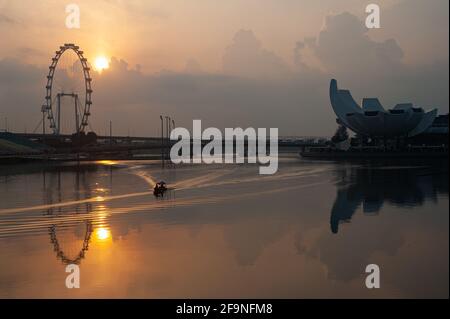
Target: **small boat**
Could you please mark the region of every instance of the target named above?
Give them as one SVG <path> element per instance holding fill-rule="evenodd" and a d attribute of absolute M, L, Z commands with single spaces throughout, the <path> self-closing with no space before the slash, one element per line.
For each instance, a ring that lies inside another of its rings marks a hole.
<path fill-rule="evenodd" d="M 167 187 L 165 182 L 163 181 L 159 181 L 161 182 L 156 183 L 154 187 L 154 192 L 153 192 L 156 197 L 162 197 L 167 190 Z"/>

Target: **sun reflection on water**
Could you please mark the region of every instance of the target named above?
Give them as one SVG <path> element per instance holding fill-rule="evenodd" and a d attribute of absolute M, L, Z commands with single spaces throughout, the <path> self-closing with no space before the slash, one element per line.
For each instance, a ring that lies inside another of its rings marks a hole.
<path fill-rule="evenodd" d="M 96 243 L 108 243 L 112 242 L 112 237 L 110 229 L 109 229 L 105 227 L 98 227 L 100 228 L 96 228 L 94 232 L 94 238 Z"/>
<path fill-rule="evenodd" d="M 108 160 L 100 160 L 96 162 L 97 164 L 106 165 L 113 165 L 117 163 L 116 161 Z"/>
<path fill-rule="evenodd" d="M 105 200 L 103 196 L 96 196 L 95 199 L 95 201 L 99 202 L 103 202 Z"/>

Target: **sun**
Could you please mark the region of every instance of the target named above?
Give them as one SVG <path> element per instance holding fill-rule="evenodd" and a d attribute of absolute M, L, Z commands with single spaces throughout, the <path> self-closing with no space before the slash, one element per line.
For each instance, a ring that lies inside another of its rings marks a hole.
<path fill-rule="evenodd" d="M 99 56 L 95 58 L 94 62 L 94 66 L 97 71 L 101 72 L 104 70 L 109 68 L 109 60 L 104 56 Z"/>

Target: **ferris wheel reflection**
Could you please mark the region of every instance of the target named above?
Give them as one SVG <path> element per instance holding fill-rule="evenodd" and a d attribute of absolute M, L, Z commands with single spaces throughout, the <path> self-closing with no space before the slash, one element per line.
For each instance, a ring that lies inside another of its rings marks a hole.
<path fill-rule="evenodd" d="M 61 203 L 68 200 L 80 201 L 82 203 L 61 207 L 53 207 L 46 210 L 44 215 L 52 220 L 52 224 L 48 229 L 51 244 L 58 260 L 65 264 L 75 264 L 79 265 L 86 256 L 89 249 L 92 244 L 104 248 L 112 243 L 112 234 L 108 222 L 109 210 L 103 201 L 92 202 L 83 202 L 84 199 L 102 197 L 106 190 L 105 188 L 98 187 L 98 183 L 93 184 L 90 179 L 90 170 L 96 170 L 96 168 L 79 166 L 68 168 L 71 174 L 63 174 L 66 172 L 59 170 L 48 175 L 44 170 L 43 175 L 44 202 L 48 204 Z M 64 187 L 66 183 L 73 183 L 74 185 L 70 187 Z"/>

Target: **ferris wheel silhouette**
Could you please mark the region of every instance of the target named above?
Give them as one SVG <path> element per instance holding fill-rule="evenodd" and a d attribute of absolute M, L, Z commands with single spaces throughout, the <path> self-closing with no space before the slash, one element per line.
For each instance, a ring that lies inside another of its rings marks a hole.
<path fill-rule="evenodd" d="M 84 52 L 79 47 L 72 43 L 66 43 L 57 50 L 55 55 L 52 59 L 47 77 L 45 102 L 42 106 L 41 110 L 42 114 L 42 126 L 45 135 L 46 119 L 49 121 L 50 128 L 56 136 L 60 134 L 62 126 L 61 121 L 61 105 L 63 97 L 68 97 L 72 98 L 74 102 L 75 128 L 76 133 L 84 132 L 89 123 L 90 110 L 92 103 L 92 79 L 90 73 L 91 69 L 86 58 L 84 56 Z M 71 91 L 67 92 L 68 88 L 58 87 L 58 82 L 57 75 L 64 72 L 65 77 L 71 70 L 74 74 L 76 63 L 80 63 L 82 73 L 81 77 L 83 82 L 83 88 L 75 88 L 80 92 L 75 92 L 73 86 Z M 67 65 L 64 65 L 64 57 L 68 56 L 69 52 L 73 52 L 77 61 L 69 61 Z M 84 97 L 80 102 L 80 96 Z"/>

